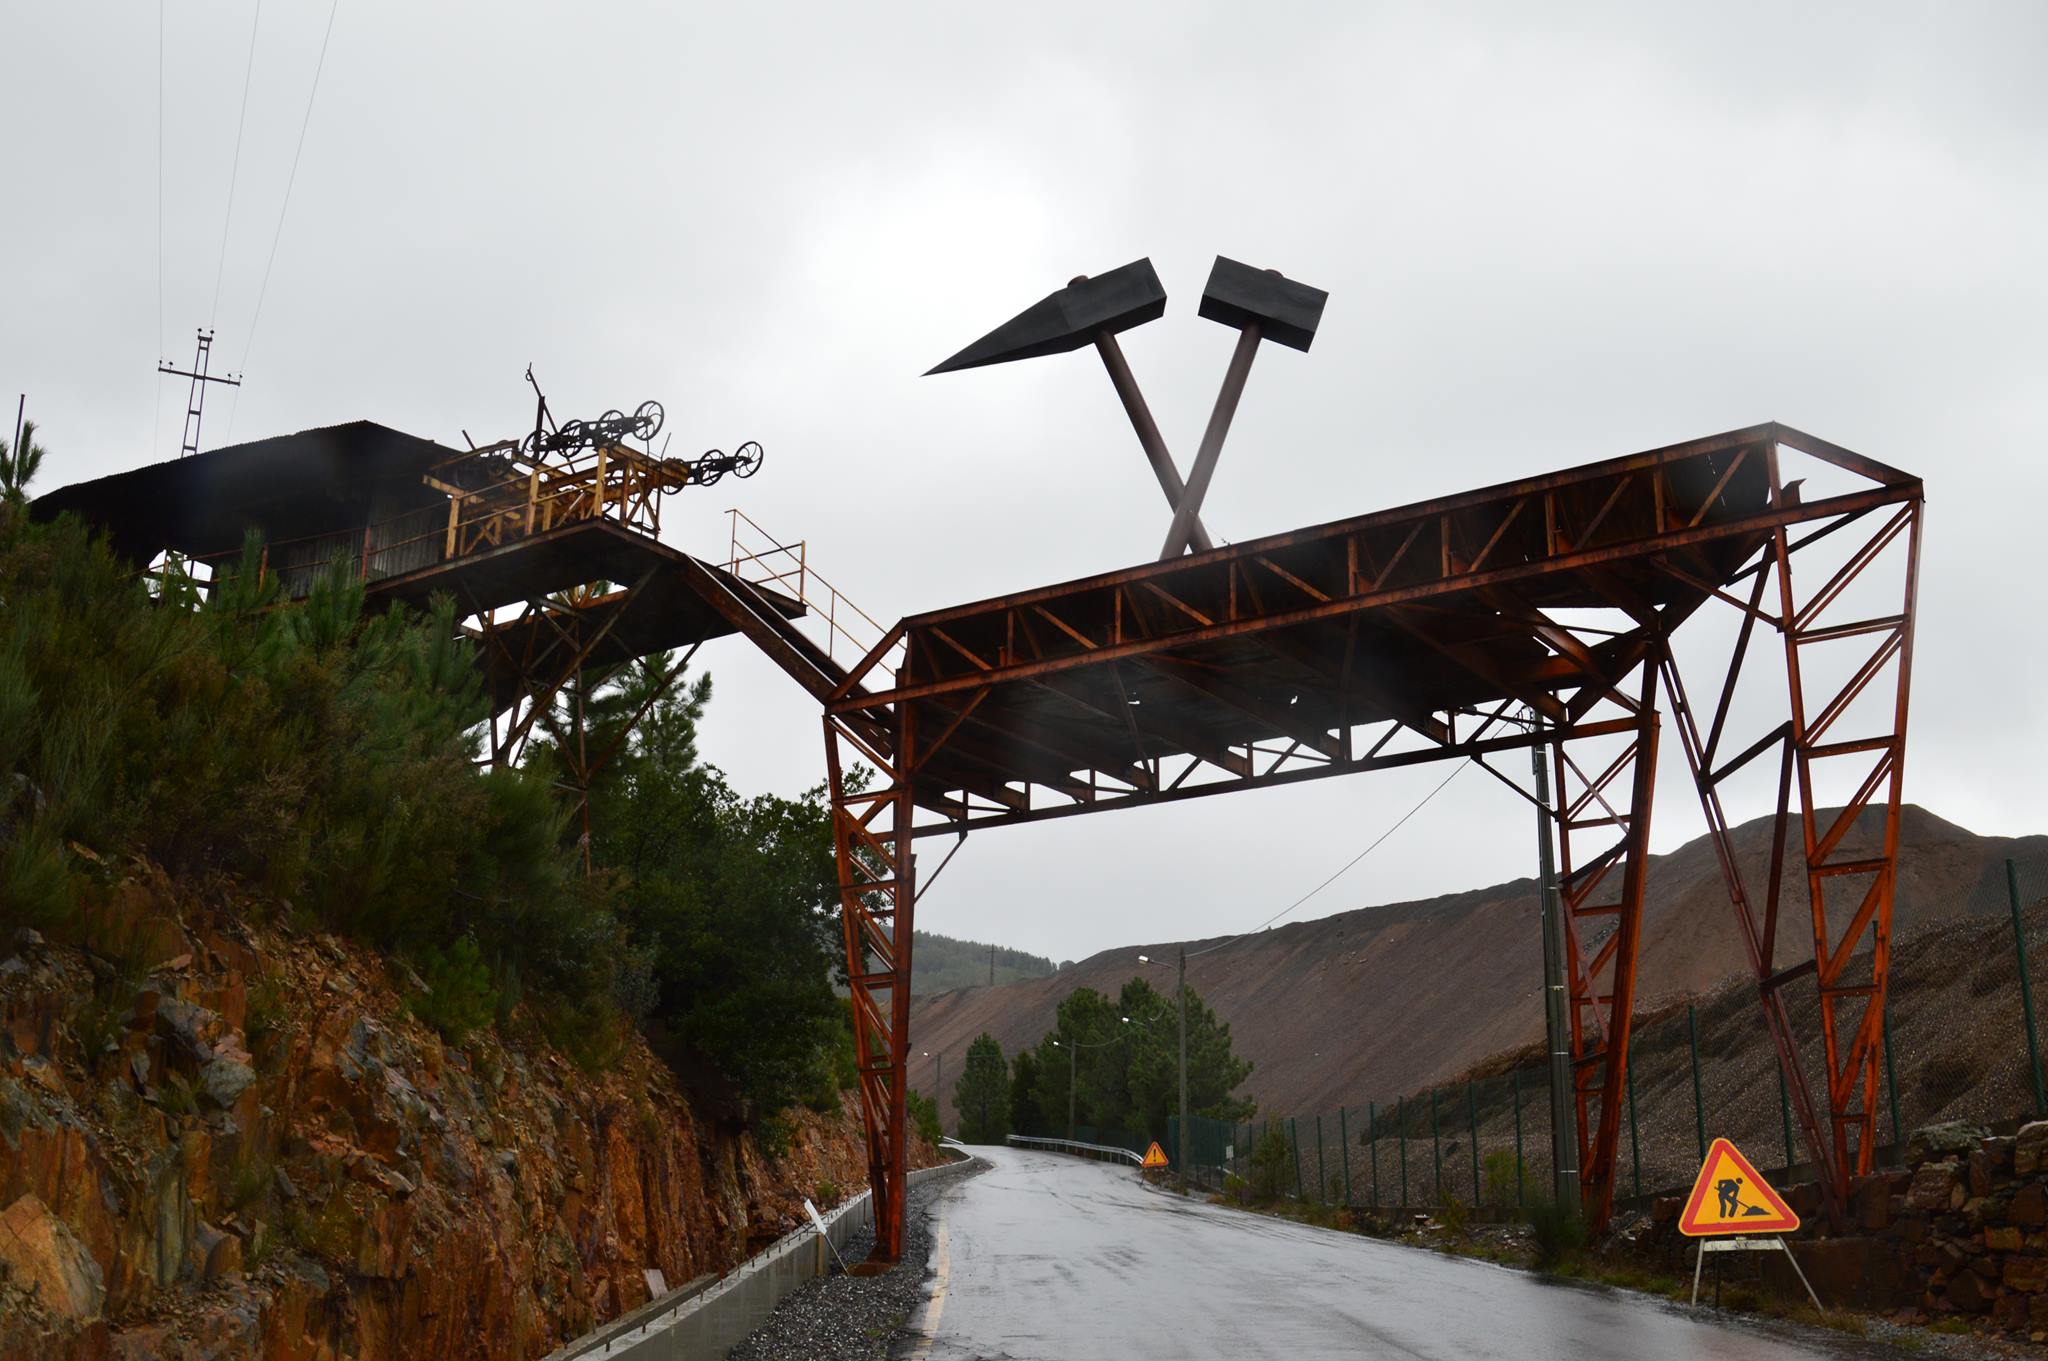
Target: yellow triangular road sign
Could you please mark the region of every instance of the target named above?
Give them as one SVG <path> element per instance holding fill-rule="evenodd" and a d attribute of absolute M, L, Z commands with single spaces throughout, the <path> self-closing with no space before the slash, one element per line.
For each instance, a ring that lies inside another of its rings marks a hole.
<path fill-rule="evenodd" d="M 1717 1138 L 1709 1149 L 1679 1222 L 1681 1234 L 1696 1237 L 1761 1233 L 1781 1233 L 1796 1230 L 1801 1222 L 1783 1198 L 1765 1182 L 1752 1164 L 1726 1138 Z"/>
<path fill-rule="evenodd" d="M 1169 1166 L 1169 1159 L 1157 1141 L 1152 1141 L 1149 1146 L 1144 1156 L 1141 1166 L 1146 1169 L 1163 1168 Z"/>

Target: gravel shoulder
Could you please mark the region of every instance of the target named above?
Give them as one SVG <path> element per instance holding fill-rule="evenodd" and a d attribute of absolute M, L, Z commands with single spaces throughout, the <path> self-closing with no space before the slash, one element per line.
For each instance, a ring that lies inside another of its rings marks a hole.
<path fill-rule="evenodd" d="M 911 1187 L 906 1203 L 904 1252 L 897 1265 L 879 1276 L 853 1276 L 835 1273 L 805 1283 L 784 1299 L 764 1323 L 730 1353 L 730 1361 L 887 1361 L 893 1344 L 925 1299 L 932 1245 L 931 1211 L 935 1202 L 984 1168 L 980 1166 Z M 863 1230 L 852 1238 L 842 1254 L 849 1263 L 864 1260 L 872 1244 L 872 1230 Z"/>

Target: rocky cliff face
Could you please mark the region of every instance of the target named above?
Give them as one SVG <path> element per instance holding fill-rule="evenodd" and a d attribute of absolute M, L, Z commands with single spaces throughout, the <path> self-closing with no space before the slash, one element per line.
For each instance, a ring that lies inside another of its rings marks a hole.
<path fill-rule="evenodd" d="M 857 1108 L 795 1114 L 787 1146 L 770 1157 L 752 1136 L 701 1115 L 638 1040 L 603 1074 L 589 1075 L 542 1041 L 476 1034 L 456 1048 L 404 1013 L 402 991 L 416 985 L 367 952 L 334 938 L 247 923 L 240 913 L 196 904 L 143 871 L 95 913 L 91 952 L 54 947 L 28 931 L 0 939 L 0 1358 L 364 1358 L 536 1357 L 671 1285 L 727 1269 L 801 1220 L 800 1196 L 845 1196 L 866 1181 Z"/>

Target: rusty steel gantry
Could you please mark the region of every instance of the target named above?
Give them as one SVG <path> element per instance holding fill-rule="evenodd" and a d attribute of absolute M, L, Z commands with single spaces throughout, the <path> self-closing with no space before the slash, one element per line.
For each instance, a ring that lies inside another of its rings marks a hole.
<path fill-rule="evenodd" d="M 1487 758 L 1537 745 L 1548 749 L 1556 802 L 1541 806 L 1558 844 L 1575 1120 L 1586 1214 L 1603 1226 L 1613 1203 L 1662 716 L 1669 714 L 1707 821 L 1797 1119 L 1836 1208 L 1852 1174 L 1870 1168 L 1896 860 L 1923 492 L 1918 478 L 1786 426 L 1769 424 L 1206 551 L 1199 501 L 1260 333 L 1306 350 L 1323 295 L 1220 259 L 1202 312 L 1242 333 L 1191 479 L 1182 485 L 1115 343 L 1115 332 L 1157 317 L 1165 303 L 1148 261 L 1070 286 L 940 367 L 940 371 L 1097 345 L 1176 515 L 1164 560 L 901 619 L 849 670 L 828 661 L 788 623 L 727 589 L 711 602 L 822 703 L 845 944 L 881 1261 L 901 1252 L 911 951 L 919 839 L 1444 759 L 1471 759 L 1534 800 Z M 1774 814 L 1768 882 L 1746 883 L 1722 804 L 1725 785 L 1758 778 Z M 1672 641 L 1701 612 L 1732 611 L 1734 639 L 1696 705 Z M 1782 992 L 1810 974 L 1819 990 L 1823 1070 L 1816 1102 Z"/>
<path fill-rule="evenodd" d="M 822 697 L 860 1064 L 883 1254 L 899 1246 L 910 954 L 918 838 L 1445 759 L 1487 757 L 1540 743 L 1550 746 L 1568 965 L 1570 1031 L 1586 1212 L 1603 1224 L 1613 1201 L 1661 713 L 1670 714 L 1711 831 L 1797 1117 L 1832 1198 L 1870 1166 L 1899 816 L 1922 495 L 1919 479 L 1784 426 L 1769 424 L 1433 501 L 907 618 Z M 1758 763 L 1775 767 L 1775 822 L 1769 883 L 1745 884 L 1722 808 L 1722 785 Z M 1674 631 L 1707 606 L 1739 616 L 1733 653 L 1696 706 L 1670 644 Z M 1824 1057 L 1820 1105 L 1810 1095 L 1781 989 L 1811 973 L 1819 986 Z M 1767 720 L 1734 703 L 1738 683 L 1757 668 L 1759 624 L 1783 646 L 1784 681 Z M 1861 485 L 1808 500 L 1780 476 L 1785 450 L 1831 465 Z M 1786 866 L 1807 888 L 1811 937 L 1781 938 Z M 1890 579 L 1889 608 L 1844 616 L 1842 607 L 1881 563 Z M 1855 765 L 1852 792 L 1838 812 L 1817 802 L 1815 776 Z M 1844 850 L 1866 809 L 1882 811 L 1877 847 Z M 1809 582 L 1794 567 L 1826 544 L 1847 552 Z M 844 779 L 856 759 L 880 776 L 863 789 Z"/>
<path fill-rule="evenodd" d="M 1025 315 L 1043 333 L 955 366 L 1096 345 L 1175 511 L 1164 560 L 901 619 L 849 669 L 800 630 L 804 588 L 716 567 L 660 543 L 648 482 L 710 481 L 625 451 L 615 431 L 549 448 L 544 439 L 461 454 L 364 423 L 224 450 L 64 489 L 38 503 L 38 514 L 74 509 L 108 526 L 117 549 L 145 564 L 157 550 L 230 556 L 252 524 L 268 533 L 268 567 L 299 587 L 337 561 L 355 563 L 373 599 L 411 602 L 452 592 L 477 638 L 495 713 L 492 754 L 503 761 L 568 683 L 653 652 L 742 632 L 822 705 L 845 946 L 877 1231 L 875 1257 L 893 1261 L 902 1251 L 910 970 L 919 838 L 1431 761 L 1470 758 L 1526 795 L 1489 757 L 1543 745 L 1558 797 L 1542 810 L 1557 837 L 1577 1139 L 1588 1218 L 1603 1224 L 1613 1201 L 1659 739 L 1668 713 L 1704 812 L 1799 1125 L 1837 1208 L 1852 1174 L 1870 1168 L 1896 862 L 1923 494 L 1918 478 L 1785 426 L 1768 424 L 1238 544 L 1206 548 L 1199 503 L 1260 335 L 1305 350 L 1322 295 L 1220 260 L 1202 314 L 1240 329 L 1239 345 L 1188 483 L 1181 483 L 1114 339 L 1164 309 L 1149 263 L 1078 284 Z M 1752 780 L 1775 814 L 1765 881 L 1746 880 L 1724 810 L 1724 787 Z M 1696 614 L 1731 618 L 1732 638 L 1694 702 L 1673 638 Z M 1783 994 L 1810 974 L 1818 988 L 1822 1066 L 1815 1100 Z"/>

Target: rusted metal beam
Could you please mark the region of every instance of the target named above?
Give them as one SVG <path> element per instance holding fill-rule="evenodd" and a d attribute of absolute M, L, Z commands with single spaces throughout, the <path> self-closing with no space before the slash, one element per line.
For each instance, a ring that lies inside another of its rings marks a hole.
<path fill-rule="evenodd" d="M 919 699 L 989 682 L 1028 679 L 1160 651 L 1259 635 L 1274 630 L 1492 586 L 1497 586 L 1645 556 L 1646 547 L 1637 543 L 1569 553 L 1549 562 L 1518 564 L 1463 577 L 1448 577 L 1410 586 L 1383 589 L 1259 617 L 1192 626 L 1155 636 L 1102 645 L 1087 651 L 898 686 L 866 696 L 833 701 L 834 712 Z M 1826 503 L 1770 511 L 1733 524 L 1661 536 L 1651 545 L 1660 550 L 1723 539 L 1741 538 L 1801 521 L 1809 511 L 1892 504 L 1904 493 L 1886 488 L 1837 497 Z M 1202 564 L 1207 558 L 1188 558 L 1167 566 Z M 1038 603 L 1021 597 L 998 608 Z M 920 630 L 920 619 L 905 621 L 912 634 Z M 1131 585 L 1139 579 L 1134 577 L 1111 585 Z M 940 621 L 951 616 L 928 616 Z"/>

